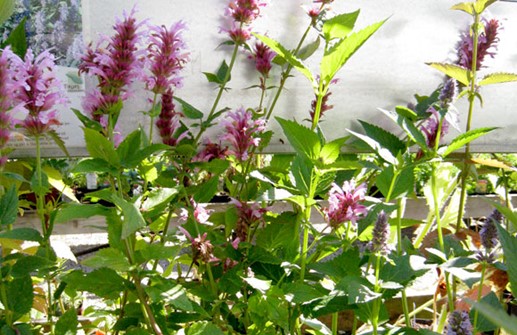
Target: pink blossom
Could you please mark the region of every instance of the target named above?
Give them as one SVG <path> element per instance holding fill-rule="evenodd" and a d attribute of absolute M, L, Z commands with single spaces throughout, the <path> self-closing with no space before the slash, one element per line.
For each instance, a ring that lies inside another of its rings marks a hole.
<path fill-rule="evenodd" d="M 181 35 L 186 26 L 182 21 L 172 24 L 168 29 L 164 26 L 150 28 L 150 42 L 148 48 L 148 59 L 150 63 L 150 68 L 152 75 L 147 78 L 147 85 L 148 89 L 157 94 L 162 94 L 172 86 L 179 87 L 181 84 L 181 77 L 179 77 L 179 73 L 188 59 L 188 54 L 184 51 L 186 47 Z"/>
<path fill-rule="evenodd" d="M 426 138 L 426 143 L 429 148 L 433 148 L 435 147 L 438 136 L 439 122 L 440 124 L 441 117 L 440 113 L 432 106 L 427 112 L 431 114 L 423 123 L 420 129 L 424 134 Z M 448 133 L 449 124 L 444 117 L 442 124 L 440 134 L 440 140 L 442 140 L 444 135 Z"/>
<path fill-rule="evenodd" d="M 11 59 L 16 56 L 8 47 L 0 52 L 0 58 L 0 171 L 7 161 L 7 157 L 4 149 L 10 137 L 10 133 L 14 125 L 11 115 L 13 111 L 14 94 L 17 89 L 19 82 L 13 80 L 13 71 L 11 65 Z"/>
<path fill-rule="evenodd" d="M 480 69 L 486 56 L 494 57 L 497 44 L 499 40 L 498 31 L 500 28 L 499 20 L 493 19 L 491 20 L 482 20 L 481 22 L 485 30 L 478 36 L 478 44 L 476 68 Z M 458 45 L 458 58 L 457 64 L 468 69 L 472 69 L 473 51 L 473 37 L 470 29 L 461 35 L 461 39 Z"/>
<path fill-rule="evenodd" d="M 263 43 L 261 42 L 256 43 L 254 48 L 253 53 L 249 58 L 255 60 L 255 67 L 258 72 L 263 76 L 267 78 L 272 67 L 272 61 L 276 54 L 276 53 Z"/>
<path fill-rule="evenodd" d="M 260 16 L 261 7 L 267 6 L 267 2 L 263 0 L 231 0 L 226 11 L 226 16 L 230 18 L 230 22 L 226 25 L 230 28 L 221 28 L 221 31 L 227 32 L 231 40 L 240 45 L 245 43 L 251 38 L 251 31 L 250 26 L 253 21 Z"/>
<path fill-rule="evenodd" d="M 250 149 L 259 145 L 260 141 L 259 135 L 265 130 L 265 119 L 260 119 L 254 120 L 251 112 L 247 111 L 243 108 L 240 108 L 233 112 L 228 112 L 228 118 L 222 121 L 222 126 L 225 127 L 226 133 L 219 138 L 224 141 L 228 141 L 230 144 L 229 154 L 234 154 L 239 161 L 244 161 L 248 159 Z"/>
<path fill-rule="evenodd" d="M 321 120 L 325 113 L 326 112 L 334 107 L 333 105 L 328 104 L 329 96 L 333 94 L 329 90 L 323 97 L 321 102 L 319 118 Z M 318 97 L 316 95 L 314 99 L 311 103 L 311 108 L 310 112 L 311 120 L 313 120 L 315 115 L 317 105 L 317 101 Z M 339 79 L 334 79 L 329 83 L 331 84 L 335 84 L 339 82 Z M 319 82 L 319 77 L 318 80 Z"/>
<path fill-rule="evenodd" d="M 226 159 L 228 152 L 228 147 L 223 147 L 220 142 L 216 143 L 211 142 L 207 137 L 203 142 L 203 149 L 194 157 L 194 161 L 204 162 L 208 162 L 214 159 Z"/>
<path fill-rule="evenodd" d="M 176 133 L 182 127 L 179 120 L 180 114 L 175 111 L 175 106 L 173 102 L 173 93 L 171 89 L 170 89 L 162 95 L 161 107 L 161 111 L 156 121 L 156 125 L 159 130 L 160 135 L 163 143 L 172 146 L 176 146 L 180 141 L 188 136 L 188 132 L 185 131 L 178 135 Z"/>
<path fill-rule="evenodd" d="M 260 204 L 254 202 L 252 203 L 245 202 L 232 198 L 230 203 L 234 204 L 237 210 L 237 215 L 238 217 L 236 230 L 236 239 L 234 242 L 238 240 L 237 245 L 241 241 L 246 241 L 248 237 L 250 227 L 255 226 L 264 222 L 263 215 L 269 210 L 260 206 Z"/>
<path fill-rule="evenodd" d="M 36 57 L 29 48 L 23 61 L 18 58 L 13 58 L 14 80 L 19 82 L 20 86 L 15 89 L 14 94 L 15 101 L 23 105 L 23 120 L 17 123 L 25 129 L 28 135 L 39 136 L 50 130 L 52 126 L 59 125 L 56 107 L 59 105 L 65 105 L 69 102 L 64 93 L 64 89 L 62 84 L 57 78 L 54 56 L 47 50 Z"/>
<path fill-rule="evenodd" d="M 177 228 L 190 240 L 193 255 L 192 256 L 194 263 L 200 260 L 205 263 L 216 262 L 220 261 L 213 254 L 213 246 L 209 240 L 207 240 L 207 233 L 202 234 L 204 235 L 199 235 L 194 239 L 187 230 L 182 227 Z"/>
<path fill-rule="evenodd" d="M 324 208 L 324 212 L 326 220 L 331 227 L 335 229 L 339 227 L 342 223 L 349 221 L 355 224 L 358 219 L 367 213 L 367 208 L 359 202 L 364 201 L 367 189 L 365 184 L 363 183 L 357 186 L 353 180 L 349 182 L 346 180 L 340 188 L 337 184 L 333 183 L 329 192 L 329 196 L 328 200 L 329 204 L 329 208 Z"/>

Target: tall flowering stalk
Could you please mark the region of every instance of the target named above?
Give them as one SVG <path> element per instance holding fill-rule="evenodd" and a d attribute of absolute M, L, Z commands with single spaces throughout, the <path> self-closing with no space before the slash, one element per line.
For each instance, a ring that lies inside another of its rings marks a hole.
<path fill-rule="evenodd" d="M 369 248 L 373 255 L 375 262 L 374 266 L 375 276 L 374 291 L 379 294 L 381 291 L 379 276 L 380 276 L 381 260 L 388 252 L 389 248 L 388 249 L 389 227 L 388 218 L 385 212 L 381 211 L 378 215 L 377 219 L 374 225 L 371 242 L 369 244 Z M 378 335 L 378 326 L 380 310 L 380 305 L 382 301 L 382 297 L 378 297 L 373 303 L 373 308 L 371 321 L 373 328 L 373 334 Z"/>
<path fill-rule="evenodd" d="M 102 124 L 105 129 L 105 135 L 114 142 L 114 130 L 120 111 L 119 103 L 127 99 L 130 95 L 129 86 L 139 78 L 144 78 L 142 51 L 139 47 L 143 32 L 140 28 L 144 23 L 136 21 L 134 10 L 124 15 L 123 19 L 118 19 L 113 27 L 115 34 L 109 38 L 102 38 L 94 50 L 90 44 L 82 58 L 79 67 L 79 72 L 98 77 L 98 86 L 88 93 L 83 103 L 83 107 L 92 119 Z"/>
<path fill-rule="evenodd" d="M 481 18 L 481 13 L 474 11 L 473 15 L 474 21 L 468 32 L 463 34 L 460 42 L 458 46 L 458 65 L 465 68 L 470 71 L 468 93 L 467 91 L 469 104 L 466 126 L 466 132 L 470 131 L 474 107 L 474 102 L 478 93 L 477 82 L 477 72 L 482 67 L 482 63 L 486 56 L 494 57 L 496 45 L 498 41 L 498 32 L 500 25 L 498 21 L 494 19 L 488 21 Z M 470 159 L 470 142 L 465 145 L 465 154 L 461 178 L 461 191 L 459 209 L 456 226 L 457 231 L 461 227 L 465 204 L 468 172 L 469 172 L 468 163 Z"/>
<path fill-rule="evenodd" d="M 171 146 L 175 146 L 183 139 L 188 136 L 187 130 L 177 136 L 177 132 L 181 126 L 179 118 L 181 114 L 175 111 L 175 106 L 173 102 L 173 94 L 172 89 L 169 89 L 161 95 L 161 104 L 160 113 L 156 122 L 156 126 L 158 130 L 163 143 Z M 149 135 L 152 136 L 152 133 Z"/>
<path fill-rule="evenodd" d="M 176 121 L 172 121 L 174 106 L 172 102 L 173 92 L 173 88 L 181 87 L 182 83 L 182 79 L 179 75 L 180 71 L 188 60 L 188 54 L 186 51 L 186 45 L 182 37 L 182 33 L 186 28 L 186 24 L 181 21 L 171 25 L 168 29 L 164 26 L 153 26 L 149 28 L 150 35 L 150 39 L 147 51 L 147 57 L 151 74 L 147 78 L 146 83 L 147 89 L 154 94 L 150 117 L 150 127 L 149 136 L 152 141 L 155 112 L 155 105 L 157 97 L 161 94 L 162 106 L 156 126 L 163 132 L 163 129 L 167 129 Z M 164 135 L 160 134 L 163 140 Z"/>
<path fill-rule="evenodd" d="M 472 325 L 469 318 L 469 314 L 465 311 L 452 311 L 449 315 L 448 320 L 448 324 L 446 332 L 446 335 L 473 335 Z"/>

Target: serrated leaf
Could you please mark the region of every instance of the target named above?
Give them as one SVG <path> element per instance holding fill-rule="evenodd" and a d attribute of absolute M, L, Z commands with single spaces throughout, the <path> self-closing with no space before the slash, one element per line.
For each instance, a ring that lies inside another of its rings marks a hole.
<path fill-rule="evenodd" d="M 319 158 L 321 151 L 321 145 L 320 140 L 317 134 L 308 128 L 301 125 L 293 121 L 283 119 L 279 117 L 275 117 L 280 124 L 289 142 L 295 151 L 300 155 L 307 158 L 312 161 L 316 160 Z"/>
<path fill-rule="evenodd" d="M 112 248 L 106 248 L 98 251 L 91 257 L 88 258 L 83 261 L 82 264 L 93 268 L 98 268 L 107 267 L 116 271 L 125 272 L 130 270 L 131 266 L 129 262 L 125 256 L 120 250 Z"/>
<path fill-rule="evenodd" d="M 334 163 L 337 159 L 338 158 L 341 151 L 341 148 L 344 144 L 347 138 L 339 138 L 337 139 L 332 141 L 325 144 L 324 145 L 321 150 L 320 157 L 321 161 L 326 165 Z"/>
<path fill-rule="evenodd" d="M 194 119 L 200 119 L 204 116 L 203 112 L 202 112 L 185 101 L 177 97 L 173 98 L 180 103 L 182 107 L 183 112 L 187 118 Z"/>
<path fill-rule="evenodd" d="M 95 216 L 106 216 L 110 215 L 114 212 L 114 208 L 110 208 L 97 204 L 79 204 L 69 203 L 59 207 L 55 219 L 55 223 L 64 223 L 72 221 L 72 220 L 89 218 Z"/>
<path fill-rule="evenodd" d="M 146 223 L 140 212 L 136 206 L 132 203 L 122 198 L 117 195 L 113 194 L 112 197 L 113 202 L 119 207 L 122 212 L 123 218 L 123 222 L 121 239 L 125 239 L 135 232 L 139 229 L 146 226 Z"/>
<path fill-rule="evenodd" d="M 79 110 L 72 108 L 71 107 L 72 112 L 76 115 L 80 122 L 87 128 L 93 129 L 99 132 L 103 130 L 103 129 L 102 125 L 98 122 L 91 119 L 85 115 L 80 112 Z"/>
<path fill-rule="evenodd" d="M 516 169 L 500 161 L 495 159 L 492 159 L 476 158 L 475 157 L 470 159 L 472 163 L 481 165 L 495 168 L 502 169 L 506 171 L 515 171 Z"/>
<path fill-rule="evenodd" d="M 0 199 L 0 226 L 8 225 L 12 224 L 16 221 L 18 212 L 18 194 L 15 185 L 12 185 L 4 194 Z"/>
<path fill-rule="evenodd" d="M 216 74 L 208 72 L 203 72 L 208 81 L 208 82 L 213 83 L 222 84 L 222 81 L 220 81 Z"/>
<path fill-rule="evenodd" d="M 43 239 L 40 233 L 36 230 L 32 228 L 17 228 L 12 230 L 3 232 L 0 233 L 0 238 L 3 239 L 10 239 L 28 241 L 41 242 Z"/>
<path fill-rule="evenodd" d="M 186 335 L 224 335 L 225 333 L 213 323 L 206 321 L 198 321 L 200 322 L 193 323 L 186 331 Z"/>
<path fill-rule="evenodd" d="M 65 143 L 61 138 L 58 133 L 54 130 L 50 130 L 48 131 L 47 131 L 46 135 L 48 135 L 61 150 L 69 159 L 70 157 L 70 155 L 66 147 Z"/>
<path fill-rule="evenodd" d="M 78 328 L 78 321 L 77 312 L 74 307 L 66 311 L 63 315 L 61 315 L 55 325 L 55 335 L 73 335 L 77 334 Z"/>
<path fill-rule="evenodd" d="M 15 278 L 6 285 L 7 286 L 5 290 L 6 300 L 7 304 L 6 308 L 19 315 L 20 316 L 27 313 L 31 310 L 33 304 L 34 296 L 31 276 L 27 274 L 26 276 Z"/>
<path fill-rule="evenodd" d="M 315 82 L 312 74 L 308 67 L 304 64 L 301 59 L 300 59 L 287 49 L 278 42 L 266 36 L 255 34 L 253 34 L 256 38 L 260 40 L 265 44 L 271 49 L 277 53 L 277 56 L 282 58 L 306 77 L 308 78 L 311 83 Z"/>
<path fill-rule="evenodd" d="M 476 0 L 473 5 L 475 10 L 477 14 L 480 14 L 488 7 L 492 4 L 496 2 L 498 0 Z"/>
<path fill-rule="evenodd" d="M 441 63 L 428 63 L 426 64 L 450 77 L 455 79 L 459 82 L 468 87 L 470 81 L 471 75 L 469 70 L 464 68 L 457 65 Z"/>
<path fill-rule="evenodd" d="M 469 131 L 454 138 L 451 142 L 445 149 L 442 153 L 442 157 L 446 157 L 453 152 L 461 148 L 465 145 L 482 136 L 487 134 L 492 131 L 499 128 L 495 127 L 482 127 L 484 128 L 479 128 Z"/>
<path fill-rule="evenodd" d="M 395 109 L 396 113 L 401 116 L 406 118 L 412 121 L 416 121 L 418 119 L 418 115 L 412 110 L 406 107 L 402 106 L 396 106 Z"/>
<path fill-rule="evenodd" d="M 110 164 L 106 161 L 102 159 L 96 158 L 88 158 L 80 161 L 72 170 L 73 173 L 107 172 L 112 172 L 114 175 L 116 172 Z"/>
<path fill-rule="evenodd" d="M 330 19 L 324 21 L 322 29 L 323 34 L 326 40 L 329 41 L 337 38 L 342 39 L 348 36 L 348 35 L 353 29 L 358 17 L 360 10 L 350 13 L 346 13 L 335 16 Z"/>
<path fill-rule="evenodd" d="M 475 14 L 474 13 L 474 9 L 473 4 L 472 2 L 465 2 L 461 3 L 458 3 L 451 7 L 451 10 L 459 10 L 467 13 L 471 15 Z"/>
<path fill-rule="evenodd" d="M 505 257 L 505 261 L 507 269 L 507 274 L 508 274 L 511 287 L 514 294 L 517 292 L 517 258 L 510 256 L 517 255 L 517 238 L 509 234 L 507 230 L 498 223 L 496 223 L 498 234 L 499 240 L 504 251 L 504 255 L 508 255 L 510 257 Z"/>
<path fill-rule="evenodd" d="M 335 44 L 332 48 L 326 50 L 321 62 L 321 76 L 325 82 L 329 83 L 335 76 L 338 71 L 345 65 L 348 60 L 383 24 L 387 20 L 383 20 L 367 27 L 355 33 L 349 35 Z"/>
<path fill-rule="evenodd" d="M 122 291 L 128 287 L 128 283 L 112 269 L 107 268 L 103 268 L 97 269 L 87 274 L 85 274 L 78 270 L 72 272 L 66 275 L 62 279 L 62 281 L 66 282 L 71 289 L 79 291 L 85 291 L 93 293 L 102 298 L 109 299 L 115 299 L 119 297 Z"/>
<path fill-rule="evenodd" d="M 97 131 L 89 128 L 83 128 L 85 137 L 86 147 L 91 157 L 96 158 L 103 159 L 109 163 L 114 167 L 120 167 L 120 160 L 118 154 L 113 145 L 109 140 Z"/>
<path fill-rule="evenodd" d="M 509 73 L 504 73 L 500 72 L 498 73 L 492 73 L 485 76 L 478 82 L 478 86 L 483 86 L 501 83 L 512 82 L 513 82 L 517 81 L 517 74 Z"/>

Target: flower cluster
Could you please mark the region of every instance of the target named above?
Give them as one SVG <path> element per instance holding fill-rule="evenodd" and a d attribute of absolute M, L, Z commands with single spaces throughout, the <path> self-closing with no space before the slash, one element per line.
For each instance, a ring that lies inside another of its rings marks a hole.
<path fill-rule="evenodd" d="M 374 227 L 372 234 L 372 239 L 369 243 L 369 248 L 371 252 L 375 253 L 379 252 L 381 254 L 387 254 L 389 250 L 388 243 L 390 228 L 388 221 L 388 217 L 384 211 L 381 211 L 378 216 L 376 221 Z"/>
<path fill-rule="evenodd" d="M 321 121 L 321 119 L 326 111 L 331 110 L 334 106 L 328 104 L 328 100 L 331 94 L 332 94 L 329 90 L 322 98 L 319 117 Z M 318 98 L 317 95 L 311 103 L 311 108 L 310 112 L 311 120 L 313 120 L 315 116 Z M 339 82 L 339 79 L 334 79 L 329 83 L 331 84 L 335 84 Z"/>
<path fill-rule="evenodd" d="M 483 30 L 478 37 L 478 43 L 476 65 L 476 69 L 480 69 L 486 56 L 494 57 L 496 46 L 499 40 L 498 36 L 498 32 L 500 28 L 500 24 L 498 20 L 494 19 L 489 20 L 482 20 Z M 474 43 L 471 29 L 470 29 L 461 35 L 461 39 L 457 48 L 458 59 L 457 64 L 468 69 L 472 69 L 473 53 L 473 45 Z"/>
<path fill-rule="evenodd" d="M 180 113 L 175 112 L 175 106 L 173 102 L 173 94 L 172 89 L 169 88 L 161 97 L 161 108 L 160 113 L 156 122 L 156 126 L 158 130 L 163 143 L 172 146 L 176 146 L 180 141 L 188 136 L 188 132 L 185 131 L 178 135 L 177 133 L 181 126 L 180 120 Z"/>
<path fill-rule="evenodd" d="M 249 58 L 254 60 L 256 69 L 264 78 L 268 78 L 270 71 L 272 67 L 272 61 L 276 54 L 276 53 L 263 43 L 261 42 L 256 43 L 252 54 Z"/>
<path fill-rule="evenodd" d="M 213 254 L 213 250 L 214 248 L 210 240 L 207 240 L 207 233 L 203 233 L 202 235 L 198 235 L 196 238 L 192 238 L 192 237 L 188 231 L 181 227 L 178 229 L 188 238 L 191 243 L 191 247 L 193 255 L 192 256 L 193 262 L 197 264 L 200 260 L 204 263 L 216 262 L 220 261 Z"/>
<path fill-rule="evenodd" d="M 267 212 L 267 208 L 263 208 L 257 203 L 250 203 L 232 199 L 231 201 L 235 206 L 237 210 L 237 214 L 238 218 L 237 223 L 237 227 L 235 228 L 236 240 L 234 241 L 247 241 L 249 233 L 249 229 L 252 227 L 256 227 L 258 224 L 263 223 L 263 215 Z"/>
<path fill-rule="evenodd" d="M 432 106 L 427 112 L 431 114 L 421 126 L 421 130 L 424 134 L 426 138 L 426 143 L 429 148 L 434 148 L 436 144 L 438 138 L 442 141 L 444 135 L 448 133 L 449 123 L 444 117 L 442 121 L 441 114 Z M 442 123 L 440 128 L 440 122 Z"/>
<path fill-rule="evenodd" d="M 225 159 L 228 154 L 228 147 L 222 146 L 221 143 L 214 143 L 210 141 L 207 137 L 203 142 L 203 149 L 194 157 L 194 161 L 203 162 L 208 162 L 214 159 Z"/>
<path fill-rule="evenodd" d="M 118 19 L 116 23 L 113 27 L 116 33 L 110 38 L 103 38 L 94 50 L 90 44 L 83 56 L 79 68 L 80 73 L 84 73 L 97 76 L 99 83 L 93 92 L 88 93 L 83 103 L 83 107 L 88 114 L 95 120 L 101 122 L 101 120 L 111 113 L 110 109 L 121 100 L 126 100 L 129 96 L 129 85 L 133 83 L 137 78 L 143 78 L 144 75 L 143 70 L 144 61 L 138 46 L 140 45 L 142 32 L 140 28 L 144 23 L 136 21 L 134 10 L 129 15 L 125 14 L 122 20 Z M 108 44 L 105 48 L 101 47 L 104 41 Z"/>
<path fill-rule="evenodd" d="M 256 18 L 260 16 L 261 7 L 266 6 L 266 1 L 262 0 L 231 0 L 227 9 L 226 15 L 231 18 L 230 28 L 223 28 L 220 30 L 227 32 L 231 40 L 238 44 L 244 44 L 251 38 L 251 32 L 250 25 Z"/>
<path fill-rule="evenodd" d="M 54 56 L 47 50 L 36 56 L 29 48 L 23 61 L 18 57 L 12 57 L 14 75 L 13 73 L 14 80 L 20 83 L 14 91 L 14 100 L 22 105 L 24 114 L 23 119 L 19 124 L 26 132 L 29 136 L 40 136 L 51 130 L 53 126 L 61 124 L 59 123 L 56 107 L 59 105 L 65 105 L 69 102 L 64 93 L 64 89 L 61 82 L 57 79 L 56 72 L 56 68 Z"/>
<path fill-rule="evenodd" d="M 228 112 L 227 117 L 222 123 L 223 126 L 227 132 L 219 138 L 223 141 L 228 141 L 231 145 L 227 153 L 234 155 L 238 160 L 243 161 L 247 160 L 249 156 L 249 149 L 259 146 L 260 140 L 259 136 L 265 129 L 265 120 L 261 119 L 253 120 L 252 112 L 248 111 L 243 108 L 240 108 L 235 111 Z"/>
<path fill-rule="evenodd" d="M 334 229 L 338 228 L 342 224 L 349 221 L 355 224 L 358 219 L 367 213 L 367 208 L 360 203 L 365 199 L 365 197 L 367 190 L 366 185 L 363 183 L 356 187 L 355 181 L 349 181 L 351 182 L 345 181 L 342 187 L 340 187 L 336 184 L 332 184 L 329 194 L 328 203 L 329 201 L 329 207 L 324 209 L 325 218 L 328 224 Z"/>
<path fill-rule="evenodd" d="M 205 205 L 199 204 L 193 201 L 191 201 L 192 205 L 194 208 L 193 213 L 193 217 L 196 222 L 200 224 L 204 224 L 207 223 L 210 216 L 210 213 L 214 210 L 207 210 Z M 189 211 L 184 208 L 181 213 L 180 217 L 182 221 L 187 221 L 187 220 L 189 216 Z"/>
<path fill-rule="evenodd" d="M 181 36 L 182 32 L 186 27 L 184 23 L 180 21 L 172 25 L 168 29 L 164 26 L 150 28 L 150 43 L 148 47 L 148 59 L 150 63 L 150 70 L 152 75 L 147 78 L 147 85 L 148 89 L 156 94 L 164 94 L 171 86 L 180 87 L 182 77 L 179 77 L 179 72 L 188 60 L 188 53 L 185 52 L 186 46 Z"/>
<path fill-rule="evenodd" d="M 469 314 L 465 311 L 454 311 L 449 314 L 448 320 L 448 325 L 446 335 L 472 335 L 472 325 L 469 318 Z"/>

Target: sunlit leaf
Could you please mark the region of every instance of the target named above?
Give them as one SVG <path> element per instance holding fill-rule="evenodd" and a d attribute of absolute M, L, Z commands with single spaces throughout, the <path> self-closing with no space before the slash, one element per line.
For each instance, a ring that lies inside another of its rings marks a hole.
<path fill-rule="evenodd" d="M 496 127 L 482 127 L 484 128 L 479 128 L 469 131 L 454 138 L 441 154 L 445 157 L 469 143 L 478 138 L 485 135 L 498 128 Z"/>
<path fill-rule="evenodd" d="M 335 76 L 338 71 L 345 65 L 348 60 L 383 24 L 387 20 L 384 20 L 367 27 L 355 33 L 349 35 L 335 44 L 332 48 L 326 50 L 321 62 L 321 76 L 325 82 L 330 82 Z"/>
<path fill-rule="evenodd" d="M 351 13 L 346 13 L 335 16 L 329 19 L 324 21 L 322 31 L 324 36 L 327 41 L 338 38 L 342 39 L 346 37 L 353 29 L 360 11 L 361 10 L 356 11 Z"/>
<path fill-rule="evenodd" d="M 75 202 L 79 202 L 75 195 L 74 190 L 69 186 L 64 183 L 63 177 L 59 171 L 47 165 L 42 167 L 43 170 L 48 177 L 48 181 L 52 187 L 59 191 L 69 199 Z"/>
<path fill-rule="evenodd" d="M 4 23 L 13 13 L 15 9 L 15 1 L 13 0 L 1 0 L 0 3 L 0 25 Z"/>
<path fill-rule="evenodd" d="M 470 81 L 471 75 L 469 70 L 464 68 L 457 65 L 441 63 L 426 63 L 430 66 L 450 77 L 455 79 L 463 85 L 468 86 Z"/>
<path fill-rule="evenodd" d="M 512 256 L 517 254 L 517 237 L 513 236 L 503 227 L 497 223 L 498 236 L 504 252 L 504 255 L 508 255 L 508 257 L 505 257 L 505 261 L 507 269 L 507 273 L 509 277 L 510 285 L 513 294 L 517 293 L 517 258 Z"/>
<path fill-rule="evenodd" d="M 82 264 L 92 268 L 98 268 L 107 267 L 116 271 L 128 271 L 130 268 L 130 263 L 121 251 L 113 248 L 106 248 L 98 251 L 92 256 L 84 260 Z"/>
<path fill-rule="evenodd" d="M 277 117 L 276 119 L 280 124 L 287 138 L 294 149 L 299 155 L 306 157 L 311 160 L 315 160 L 320 157 L 321 149 L 321 145 L 320 140 L 317 134 L 312 131 L 308 128 L 301 125 L 293 121 L 287 120 Z"/>
<path fill-rule="evenodd" d="M 122 239 L 125 239 L 135 232 L 139 229 L 146 226 L 146 223 L 140 212 L 136 206 L 132 203 L 122 198 L 117 195 L 113 194 L 112 197 L 113 202 L 121 209 L 123 216 L 122 236 L 121 234 Z"/>
<path fill-rule="evenodd" d="M 99 158 L 109 162 L 112 166 L 116 167 L 120 166 L 120 160 L 118 154 L 113 145 L 109 140 L 97 131 L 89 128 L 84 128 L 84 132 L 87 150 L 92 158 Z"/>
<path fill-rule="evenodd" d="M 481 314 L 488 320 L 505 330 L 507 334 L 517 335 L 517 317 L 510 315 L 504 310 L 501 308 L 496 308 L 486 303 L 480 302 L 478 303 L 474 303 L 472 308 L 476 309 Z"/>
<path fill-rule="evenodd" d="M 517 81 L 517 74 L 510 73 L 506 73 L 498 72 L 500 73 L 495 73 L 489 74 L 483 77 L 478 83 L 479 86 L 484 86 L 494 84 L 510 82 L 514 82 Z"/>
<path fill-rule="evenodd" d="M 180 103 L 182 107 L 183 112 L 187 118 L 194 119 L 200 119 L 202 118 L 204 114 L 199 110 L 185 101 L 177 97 L 173 98 Z"/>
<path fill-rule="evenodd" d="M 70 308 L 62 315 L 59 318 L 55 325 L 55 335 L 70 335 L 77 334 L 78 326 L 78 321 L 77 312 L 74 308 Z"/>

